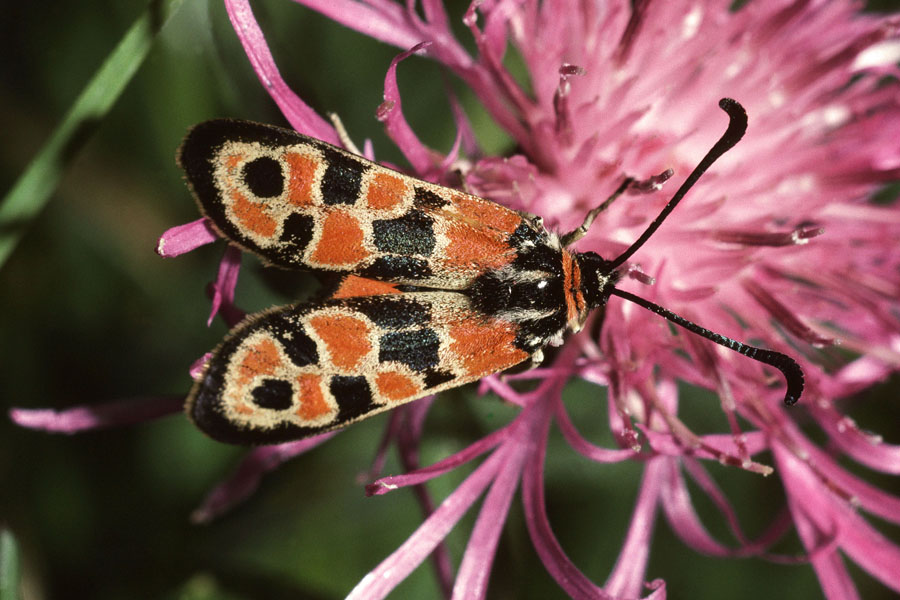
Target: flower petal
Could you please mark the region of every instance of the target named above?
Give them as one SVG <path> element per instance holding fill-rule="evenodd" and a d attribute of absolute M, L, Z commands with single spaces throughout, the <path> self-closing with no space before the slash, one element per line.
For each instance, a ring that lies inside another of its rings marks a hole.
<path fill-rule="evenodd" d="M 393 553 L 362 579 L 346 598 L 349 600 L 377 600 L 386 596 L 422 562 L 446 536 L 492 481 L 502 462 L 502 456 L 496 453 L 486 460 L 456 488 L 407 540 Z"/>
<path fill-rule="evenodd" d="M 226 250 L 220 263 L 216 280 L 211 286 L 212 298 L 211 311 L 206 325 L 211 326 L 213 320 L 220 310 L 222 311 L 223 319 L 230 328 L 242 320 L 246 313 L 236 307 L 234 303 L 234 294 L 240 269 L 241 257 L 241 250 L 236 247 L 229 245 Z"/>
<path fill-rule="evenodd" d="M 210 492 L 202 504 L 191 514 L 191 521 L 195 523 L 207 523 L 217 518 L 248 498 L 258 487 L 264 474 L 273 470 L 285 462 L 316 447 L 334 436 L 338 432 L 329 432 L 306 439 L 277 445 L 254 448 L 243 459 L 233 474 Z"/>
<path fill-rule="evenodd" d="M 636 458 L 640 457 L 640 451 L 632 448 L 618 449 L 609 449 L 600 447 L 586 440 L 576 429 L 561 401 L 557 408 L 556 415 L 557 423 L 566 440 L 575 451 L 589 459 L 601 463 L 619 462 L 630 458 Z"/>
<path fill-rule="evenodd" d="M 225 6 L 232 24 L 263 87 L 276 103 L 284 116 L 293 128 L 300 132 L 339 146 L 340 141 L 333 127 L 318 115 L 292 91 L 280 75 L 262 32 L 254 16 L 248 0 L 225 0 Z"/>
<path fill-rule="evenodd" d="M 217 240 L 218 236 L 215 232 L 209 220 L 204 217 L 195 221 L 170 228 L 159 237 L 156 249 L 157 254 L 163 257 L 175 257 Z"/>
<path fill-rule="evenodd" d="M 672 459 L 662 458 L 655 458 L 646 463 L 637 500 L 627 534 L 614 569 L 603 587 L 612 594 L 621 597 L 638 597 L 643 584 L 650 550 L 650 543 L 656 518 L 657 504 L 666 475 L 667 464 Z"/>
<path fill-rule="evenodd" d="M 523 471 L 522 494 L 526 523 L 534 547 L 545 567 L 551 575 L 569 596 L 577 600 L 585 599 L 610 598 L 610 595 L 587 578 L 566 555 L 552 531 L 547 515 L 543 488 L 544 484 L 543 469 L 546 451 L 546 439 L 547 431 L 545 427 L 539 435 L 534 435 L 532 443 L 536 449 L 528 459 Z"/>
<path fill-rule="evenodd" d="M 488 587 L 488 580 L 498 544 L 499 537 L 505 523 L 513 497 L 518 485 L 527 445 L 520 442 L 506 444 L 496 452 L 501 458 L 502 464 L 486 497 L 467 545 L 457 576 L 453 592 L 453 598 L 458 600 L 484 598 Z"/>
<path fill-rule="evenodd" d="M 421 483 L 443 474 L 461 465 L 490 450 L 502 442 L 509 434 L 512 424 L 492 433 L 462 450 L 432 465 L 401 475 L 395 475 L 381 478 L 366 487 L 366 495 L 382 495 L 399 488 Z"/>
<path fill-rule="evenodd" d="M 62 410 L 13 408 L 9 410 L 10 419 L 20 426 L 55 433 L 73 434 L 85 431 L 133 424 L 156 419 L 181 411 L 184 403 L 182 395 L 174 397 L 158 397 L 136 398 L 89 406 L 83 406 Z"/>
<path fill-rule="evenodd" d="M 387 72 L 384 83 L 384 101 L 378 109 L 377 118 L 385 124 L 386 132 L 411 164 L 415 172 L 423 176 L 430 173 L 434 169 L 433 155 L 421 142 L 412 130 L 405 118 L 402 111 L 402 103 L 397 82 L 396 72 L 398 66 L 401 61 L 415 54 L 422 54 L 430 44 L 426 43 L 421 43 L 394 57 Z"/>
<path fill-rule="evenodd" d="M 422 36 L 411 24 L 403 8 L 398 4 L 390 2 L 365 3 L 354 0 L 293 0 L 299 4 L 306 6 L 345 26 L 377 40 L 402 48 L 408 48 L 422 41 Z M 380 8 L 373 6 L 380 3 Z"/>

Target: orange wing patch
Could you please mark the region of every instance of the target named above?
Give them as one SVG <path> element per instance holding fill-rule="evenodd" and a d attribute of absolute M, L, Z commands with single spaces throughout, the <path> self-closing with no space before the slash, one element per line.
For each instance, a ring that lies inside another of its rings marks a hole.
<path fill-rule="evenodd" d="M 314 204 L 313 189 L 314 178 L 320 161 L 312 157 L 295 152 L 286 152 L 283 157 L 289 168 L 288 201 L 296 207 L 309 207 Z"/>
<path fill-rule="evenodd" d="M 421 390 L 420 385 L 407 375 L 396 371 L 385 371 L 377 374 L 375 378 L 375 382 L 380 395 L 391 401 L 397 401 L 416 396 L 420 394 Z"/>
<path fill-rule="evenodd" d="M 263 339 L 249 348 L 237 368 L 237 382 L 242 385 L 246 385 L 258 375 L 272 375 L 283 364 L 278 349 L 272 339 Z"/>
<path fill-rule="evenodd" d="M 474 223 L 478 224 L 482 227 L 488 227 L 502 233 L 509 234 L 513 233 L 522 221 L 521 215 L 498 204 L 472 196 L 456 192 L 452 196 L 452 201 L 459 211 Z"/>
<path fill-rule="evenodd" d="M 491 232 L 475 229 L 467 223 L 462 221 L 450 222 L 446 232 L 448 243 L 438 260 L 451 269 L 457 268 L 470 269 L 475 265 L 483 270 L 500 268 L 512 261 L 516 257 L 505 240 Z"/>
<path fill-rule="evenodd" d="M 247 157 L 242 153 L 233 153 L 226 156 L 224 160 L 226 167 L 227 171 L 230 175 L 233 174 L 237 167 L 243 163 Z"/>
<path fill-rule="evenodd" d="M 350 316 L 339 314 L 321 314 L 310 318 L 310 324 L 327 348 L 333 365 L 347 373 L 358 368 L 361 361 L 373 348 L 369 339 L 369 325 L 363 320 Z"/>
<path fill-rule="evenodd" d="M 231 195 L 231 207 L 237 220 L 241 225 L 255 234 L 267 238 L 273 237 L 277 229 L 277 222 L 273 217 L 268 214 L 263 205 L 248 200 L 244 194 L 237 190 L 232 190 Z"/>
<path fill-rule="evenodd" d="M 466 378 L 477 378 L 506 369 L 525 360 L 530 355 L 514 345 L 516 335 L 513 324 L 499 320 L 479 321 L 475 318 L 459 322 L 450 327 L 449 334 L 452 340 L 450 348 L 465 371 Z"/>
<path fill-rule="evenodd" d="M 394 284 L 353 275 L 347 275 L 340 283 L 337 290 L 329 297 L 334 299 L 392 294 L 401 294 L 402 292 L 396 288 L 397 284 Z"/>
<path fill-rule="evenodd" d="M 363 246 L 364 233 L 358 221 L 349 211 L 341 210 L 336 210 L 324 217 L 320 239 L 311 257 L 314 262 L 324 266 L 343 266 L 356 264 L 368 257 L 369 253 Z"/>
<path fill-rule="evenodd" d="M 366 191 L 366 197 L 369 208 L 380 210 L 385 210 L 393 208 L 402 202 L 409 189 L 409 185 L 399 176 L 385 172 L 379 172 L 374 174 Z"/>
<path fill-rule="evenodd" d="M 301 374 L 296 379 L 299 391 L 298 395 L 299 403 L 299 407 L 296 412 L 297 416 L 306 421 L 314 421 L 330 413 L 332 409 L 325 400 L 321 388 L 322 376 L 314 374 Z"/>

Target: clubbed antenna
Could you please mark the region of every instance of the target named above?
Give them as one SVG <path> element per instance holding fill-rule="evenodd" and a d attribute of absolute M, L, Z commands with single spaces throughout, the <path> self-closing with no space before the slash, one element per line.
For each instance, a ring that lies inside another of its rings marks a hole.
<path fill-rule="evenodd" d="M 784 403 L 789 406 L 795 404 L 800 397 L 804 388 L 804 379 L 802 370 L 798 363 L 788 356 L 779 352 L 757 348 L 732 339 L 702 327 L 660 306 L 628 292 L 617 289 L 613 289 L 611 293 L 643 307 L 663 317 L 671 322 L 707 339 L 757 361 L 770 365 L 780 370 L 784 376 L 787 384 L 787 390 L 784 399 Z"/>
<path fill-rule="evenodd" d="M 613 288 L 610 293 L 635 303 L 696 334 L 757 361 L 770 365 L 780 370 L 785 378 L 788 387 L 783 402 L 789 406 L 795 404 L 799 399 L 804 388 L 804 379 L 802 370 L 796 361 L 784 354 L 747 345 L 702 327 L 660 306 L 628 292 Z M 634 254 L 654 233 L 691 188 L 714 162 L 737 143 L 743 136 L 746 130 L 748 121 L 746 111 L 737 101 L 729 98 L 722 98 L 718 105 L 728 114 L 730 121 L 726 131 L 695 168 L 656 218 L 630 247 L 611 262 L 608 267 L 610 272 L 618 268 Z"/>
<path fill-rule="evenodd" d="M 726 152 L 737 144 L 743 136 L 747 127 L 747 114 L 743 107 L 735 100 L 728 98 L 724 98 L 719 101 L 719 105 L 728 115 L 730 120 L 727 130 L 694 169 L 654 221 L 650 224 L 639 238 L 625 251 L 616 258 L 612 260 L 609 266 L 610 270 L 616 269 L 626 261 L 649 239 L 696 182 L 711 165 Z"/>

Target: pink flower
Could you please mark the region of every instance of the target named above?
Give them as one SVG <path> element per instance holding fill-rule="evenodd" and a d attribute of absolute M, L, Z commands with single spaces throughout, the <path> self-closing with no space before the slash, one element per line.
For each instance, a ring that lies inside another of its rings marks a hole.
<path fill-rule="evenodd" d="M 569 339 L 553 361 L 534 371 L 481 385 L 522 409 L 514 420 L 478 442 L 428 467 L 418 468 L 417 445 L 427 403 L 416 403 L 396 415 L 384 440 L 396 440 L 409 473 L 379 479 L 367 488 L 372 495 L 423 483 L 483 454 L 487 457 L 436 509 L 422 492 L 428 518 L 406 542 L 355 586 L 352 598 L 382 598 L 435 550 L 443 585 L 455 597 L 484 597 L 500 533 L 519 485 L 528 529 L 537 554 L 564 591 L 575 598 L 664 598 L 663 573 L 646 573 L 654 520 L 661 514 L 679 537 L 694 550 L 718 556 L 755 556 L 785 561 L 770 549 L 782 535 L 794 528 L 828 599 L 857 597 L 842 554 L 896 593 L 900 591 L 900 549 L 863 518 L 861 511 L 900 524 L 900 500 L 848 472 L 838 460 L 850 459 L 883 473 L 900 475 L 900 448 L 859 430 L 836 406 L 900 368 L 900 254 L 894 249 L 900 232 L 898 204 L 869 201 L 881 184 L 900 177 L 900 90 L 896 81 L 900 47 L 897 19 L 860 14 L 851 2 L 751 2 L 732 12 L 727 2 L 473 2 L 463 19 L 478 48 L 474 56 L 457 40 L 441 2 L 423 0 L 422 6 L 385 0 L 296 0 L 340 23 L 403 50 L 387 70 L 383 103 L 376 113 L 418 177 L 448 182 L 459 147 L 474 161 L 464 177 L 469 190 L 513 208 L 540 215 L 551 228 L 568 232 L 628 175 L 643 180 L 672 168 L 681 181 L 724 130 L 725 120 L 714 104 L 724 95 L 739 100 L 751 116 L 746 138 L 718 162 L 631 261 L 637 268 L 624 288 L 730 337 L 752 341 L 796 357 L 806 373 L 807 390 L 797 407 L 782 407 L 783 386 L 762 365 L 685 332 L 672 332 L 665 321 L 615 297 L 608 304 L 599 336 L 591 326 Z M 603 585 L 594 584 L 568 557 L 553 533 L 544 506 L 543 483 L 547 436 L 553 420 L 574 451 L 597 463 L 637 460 L 645 467 L 631 523 L 617 562 Z M 484 157 L 460 106 L 450 99 L 460 135 L 453 150 L 445 157 L 422 145 L 404 118 L 395 76 L 399 63 L 412 53 L 425 54 L 462 79 L 521 150 L 515 157 Z M 786 518 L 773 513 L 771 527 L 756 540 L 744 535 L 731 503 L 704 465 L 704 459 L 765 475 L 774 470 L 753 458 L 768 450 L 787 499 Z M 229 16 L 261 81 L 293 128 L 335 144 L 335 131 L 285 85 L 246 0 L 226 0 Z M 672 194 L 667 184 L 662 192 L 619 199 L 577 247 L 614 257 L 638 237 Z M 561 390 L 573 376 L 607 388 L 609 425 L 619 447 L 599 448 L 580 435 L 561 401 Z M 237 476 L 217 491 L 198 516 L 208 519 L 251 491 L 261 472 L 321 441 L 317 439 L 252 452 Z M 679 416 L 679 381 L 716 391 L 727 428 L 723 433 L 697 435 Z M 481 496 L 485 496 L 455 579 L 439 544 L 462 516 Z M 738 541 L 730 547 L 708 533 L 688 494 L 688 477 L 714 502 Z M 230 323 L 241 317 L 233 296 L 239 261 L 230 250 L 211 292 L 214 308 Z M 160 254 L 172 256 L 212 240 L 204 222 L 169 229 L 160 240 Z M 528 91 L 506 69 L 504 59 L 512 46 L 528 70 Z M 16 421 L 48 429 L 66 422 L 67 415 L 35 423 L 33 413 L 17 411 Z M 827 450 L 812 442 L 800 425 L 815 425 L 828 439 Z M 536 380 L 533 390 L 522 393 L 516 381 Z"/>

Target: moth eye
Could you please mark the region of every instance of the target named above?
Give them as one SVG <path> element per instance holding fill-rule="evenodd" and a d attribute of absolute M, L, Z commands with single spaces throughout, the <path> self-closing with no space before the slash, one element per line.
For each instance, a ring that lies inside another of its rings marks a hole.
<path fill-rule="evenodd" d="M 293 389 L 290 383 L 284 380 L 272 379 L 266 379 L 259 385 L 253 389 L 252 394 L 253 401 L 258 407 L 273 410 L 284 410 L 292 407 Z"/>
<path fill-rule="evenodd" d="M 282 194 L 284 187 L 284 179 L 281 164 L 276 160 L 270 157 L 259 157 L 247 163 L 243 169 L 243 179 L 245 184 L 255 196 L 265 198 L 276 197 Z"/>

